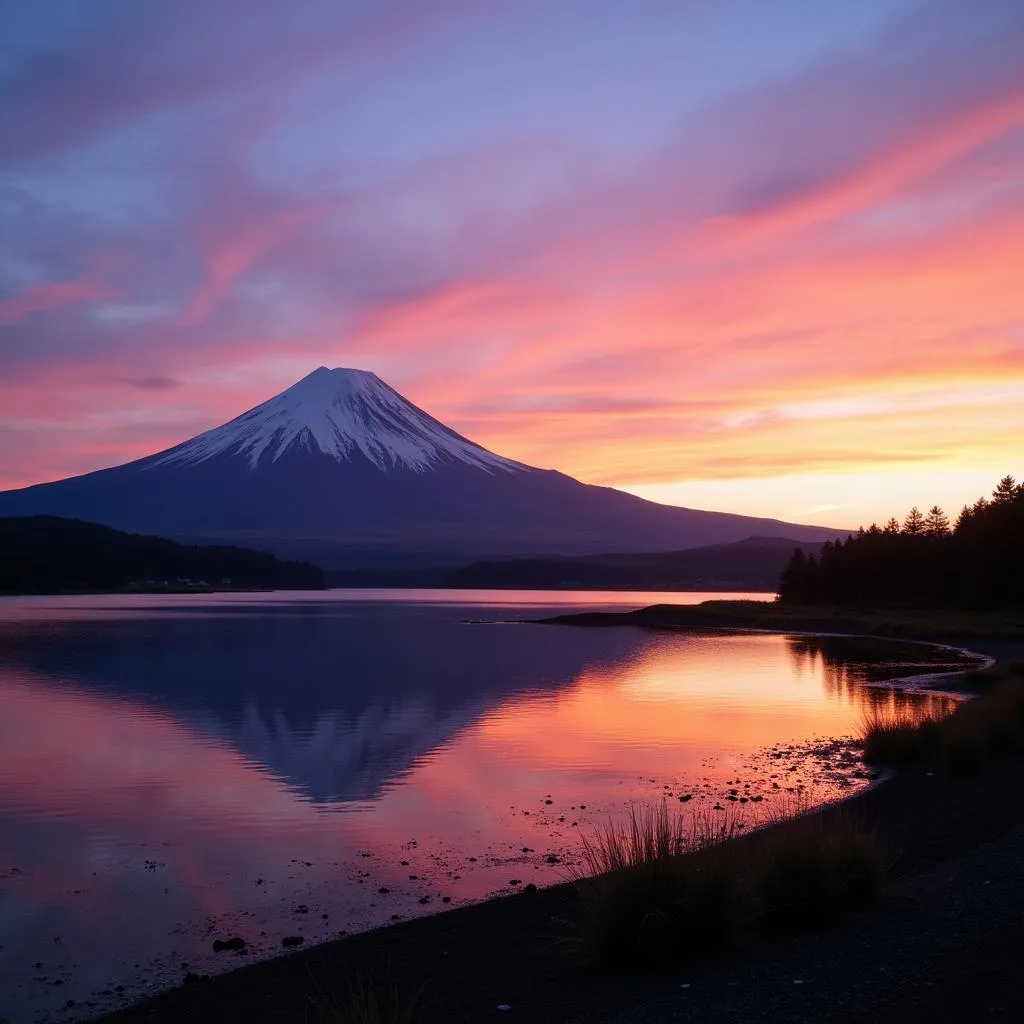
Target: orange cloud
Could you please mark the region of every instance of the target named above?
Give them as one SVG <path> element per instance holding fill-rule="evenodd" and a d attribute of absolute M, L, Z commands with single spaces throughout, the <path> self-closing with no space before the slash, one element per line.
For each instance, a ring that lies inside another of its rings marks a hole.
<path fill-rule="evenodd" d="M 512 302 L 499 287 L 474 286 L 471 301 L 455 292 L 388 320 L 394 341 L 503 335 L 509 343 L 472 376 L 472 395 L 463 383 L 426 381 L 413 398 L 489 446 L 535 464 L 558 467 L 592 481 L 617 482 L 852 467 L 898 460 L 908 463 L 1012 450 L 1012 434 L 1022 426 L 1016 393 L 984 398 L 984 386 L 1024 381 L 1024 297 L 1017 286 L 1017 268 L 1024 263 L 1024 224 L 998 211 L 952 230 L 830 252 L 813 251 L 727 270 L 693 281 L 616 296 L 615 302 L 574 305 L 519 287 Z M 885 400 L 861 414 L 838 403 L 832 413 L 798 417 L 785 406 L 810 399 L 833 400 L 866 395 Z M 569 399 L 595 393 L 617 396 L 617 406 L 574 405 Z M 631 341 L 642 337 L 644 346 L 631 358 Z M 947 394 L 960 394 L 953 412 Z"/>

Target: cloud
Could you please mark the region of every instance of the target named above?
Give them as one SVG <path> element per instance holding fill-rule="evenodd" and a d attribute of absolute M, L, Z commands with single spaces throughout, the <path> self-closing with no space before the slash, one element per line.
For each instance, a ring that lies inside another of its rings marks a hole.
<path fill-rule="evenodd" d="M 247 95 L 265 103 L 276 92 L 326 67 L 354 69 L 387 58 L 472 14 L 475 7 L 461 0 L 424 0 L 413 7 L 391 8 L 316 2 L 298 8 L 284 0 L 224 0 L 214 5 L 198 0 L 182 0 L 171 7 L 123 4 L 114 0 L 95 0 L 73 26 L 54 15 L 59 43 L 12 50 L 0 102 L 0 118 L 8 128 L 0 138 L 0 161 L 29 159 L 78 146 L 139 119 L 194 105 L 244 100 Z"/>
<path fill-rule="evenodd" d="M 792 186 L 778 200 L 765 202 L 743 215 L 716 217 L 702 226 L 698 244 L 747 244 L 831 221 L 881 205 L 980 147 L 1024 127 L 1024 86 L 990 98 L 975 106 L 949 112 L 935 124 L 925 126 L 831 180 L 818 181 L 806 187 Z"/>
<path fill-rule="evenodd" d="M 242 226 L 234 233 L 222 232 L 219 237 L 212 238 L 202 257 L 207 269 L 206 279 L 181 316 L 179 323 L 184 327 L 191 327 L 201 324 L 243 275 L 258 265 L 273 249 L 298 233 L 305 227 L 332 208 L 328 205 L 314 204 L 309 206 L 284 211 L 271 217 L 254 217 L 250 223 Z"/>
<path fill-rule="evenodd" d="M 153 390 L 164 391 L 179 388 L 183 385 L 181 380 L 168 376 L 153 375 L 149 376 L 119 378 L 125 383 L 135 388 L 146 390 Z"/>
<path fill-rule="evenodd" d="M 73 303 L 113 297 L 113 293 L 105 286 L 82 279 L 76 280 L 53 282 L 41 282 L 28 287 L 19 294 L 0 302 L 0 326 L 12 325 L 30 314 L 54 310 Z"/>

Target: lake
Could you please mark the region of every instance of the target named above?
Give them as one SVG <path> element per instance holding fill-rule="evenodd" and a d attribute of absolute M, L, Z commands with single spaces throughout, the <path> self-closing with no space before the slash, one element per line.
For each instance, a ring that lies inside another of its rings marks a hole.
<path fill-rule="evenodd" d="M 625 609 L 658 602 L 693 603 L 721 594 L 333 591 L 320 593 L 0 598 L 0 1016 L 12 1022 L 88 1017 L 181 981 L 186 970 L 208 974 L 244 963 L 236 952 L 213 953 L 212 941 L 242 935 L 250 958 L 278 953 L 286 935 L 311 942 L 570 876 L 585 835 L 637 801 L 666 800 L 687 812 L 745 814 L 844 796 L 868 784 L 868 774 L 848 746 L 830 741 L 856 733 L 866 709 L 878 705 L 947 703 L 950 698 L 867 687 L 872 660 L 854 644 L 823 638 L 539 626 L 519 621 L 569 609 Z M 924 649 L 901 643 L 886 657 L 914 661 Z"/>

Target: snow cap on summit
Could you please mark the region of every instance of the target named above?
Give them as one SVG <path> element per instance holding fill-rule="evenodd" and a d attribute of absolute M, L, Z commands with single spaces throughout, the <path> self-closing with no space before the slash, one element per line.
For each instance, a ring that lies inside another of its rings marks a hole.
<path fill-rule="evenodd" d="M 526 471 L 528 467 L 494 454 L 459 435 L 408 401 L 371 371 L 321 366 L 275 397 L 227 423 L 195 437 L 160 457 L 154 464 L 196 464 L 219 455 L 244 456 L 253 469 L 264 459 L 274 462 L 289 452 L 319 452 L 343 462 L 362 456 L 382 470 L 402 469 L 421 472 L 442 464 L 464 463 L 488 471 Z"/>

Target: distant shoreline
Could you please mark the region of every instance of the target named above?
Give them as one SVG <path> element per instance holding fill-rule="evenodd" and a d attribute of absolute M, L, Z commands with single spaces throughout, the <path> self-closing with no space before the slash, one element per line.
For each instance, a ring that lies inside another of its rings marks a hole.
<path fill-rule="evenodd" d="M 774 591 L 747 584 L 732 582 L 665 587 L 636 585 L 552 586 L 541 585 L 491 584 L 462 585 L 455 583 L 433 583 L 412 582 L 404 583 L 332 583 L 324 589 L 331 591 L 368 590 L 391 591 L 418 591 L 484 593 L 490 592 L 529 593 L 543 594 L 548 593 L 566 594 L 615 593 L 638 595 L 649 594 L 736 594 L 764 596 L 774 598 Z"/>
<path fill-rule="evenodd" d="M 531 621 L 543 625 L 563 625 L 589 628 L 621 626 L 632 626 L 651 629 L 710 629 L 845 635 L 896 639 L 954 646 L 969 641 L 1017 642 L 1024 651 L 1024 608 L 982 610 L 904 606 L 850 607 L 801 607 L 761 601 L 708 601 L 693 605 L 661 604 L 626 612 L 599 611 L 561 614 Z"/>
<path fill-rule="evenodd" d="M 192 587 L 181 586 L 177 587 L 128 587 L 112 589 L 60 589 L 36 591 L 0 591 L 0 597 L 56 597 L 101 596 L 162 595 L 216 594 L 227 593 L 272 593 L 280 591 L 300 591 L 308 588 L 266 587 L 206 587 L 198 586 Z"/>

